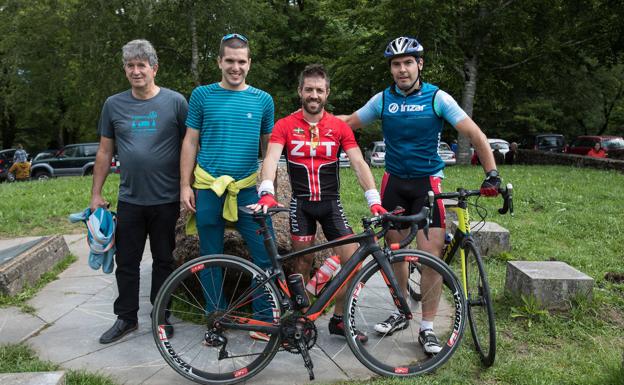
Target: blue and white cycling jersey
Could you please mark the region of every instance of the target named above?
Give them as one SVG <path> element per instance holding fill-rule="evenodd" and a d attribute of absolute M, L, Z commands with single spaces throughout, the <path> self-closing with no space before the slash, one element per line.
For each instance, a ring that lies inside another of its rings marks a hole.
<path fill-rule="evenodd" d="M 394 85 L 372 97 L 367 104 L 356 112 L 363 125 L 369 124 L 376 119 L 382 119 L 382 128 L 386 149 L 386 169 L 390 174 L 406 179 L 427 176 L 443 176 L 444 163 L 437 153 L 441 133 L 445 120 L 454 126 L 468 116 L 450 95 L 432 84 L 423 82 L 422 87 L 408 95 L 397 92 Z"/>

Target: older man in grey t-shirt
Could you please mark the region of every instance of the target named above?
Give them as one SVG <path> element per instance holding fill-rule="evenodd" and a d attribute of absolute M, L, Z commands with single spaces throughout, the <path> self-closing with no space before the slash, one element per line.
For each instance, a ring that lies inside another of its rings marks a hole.
<path fill-rule="evenodd" d="M 154 81 L 158 68 L 157 54 L 151 44 L 145 40 L 133 40 L 122 48 L 124 67 L 131 89 L 109 97 L 104 104 L 99 123 L 100 144 L 95 163 L 90 208 L 94 210 L 108 204 L 102 195 L 102 188 L 108 173 L 116 143 L 121 167 L 121 179 L 117 206 L 116 255 L 116 276 L 119 295 L 114 304 L 114 312 L 117 316 L 116 323 L 100 337 L 100 344 L 112 343 L 138 327 L 139 291 L 140 264 L 147 236 L 149 235 L 153 264 L 150 300 L 152 304 L 163 282 L 173 270 L 173 260 L 172 253 L 175 246 L 175 224 L 179 215 L 179 164 L 181 144 L 186 130 L 185 123 L 188 105 L 184 97 L 177 92 L 157 86 Z M 164 328 L 168 336 L 173 335 L 173 327 L 169 324 Z"/>

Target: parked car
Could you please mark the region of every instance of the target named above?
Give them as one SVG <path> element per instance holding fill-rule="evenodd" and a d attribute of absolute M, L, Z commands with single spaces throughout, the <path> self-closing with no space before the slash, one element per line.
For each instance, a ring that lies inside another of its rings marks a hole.
<path fill-rule="evenodd" d="M 32 178 L 42 180 L 52 177 L 63 176 L 79 176 L 92 174 L 99 143 L 85 143 L 68 145 L 64 147 L 52 156 L 36 160 L 32 162 L 31 172 Z"/>
<path fill-rule="evenodd" d="M 567 148 L 567 152 L 571 154 L 586 155 L 590 149 L 594 147 L 595 143 L 600 142 L 602 147 L 607 152 L 607 157 L 620 158 L 620 159 L 624 158 L 624 138 L 617 136 L 578 136 Z"/>
<path fill-rule="evenodd" d="M 115 173 L 120 174 L 121 170 L 121 165 L 117 154 L 115 154 L 112 159 L 111 161 L 110 170 L 111 173 Z"/>
<path fill-rule="evenodd" d="M 49 150 L 44 150 L 36 154 L 32 159 L 32 161 L 54 157 L 54 155 L 59 151 L 57 150 L 47 149 Z"/>
<path fill-rule="evenodd" d="M 527 147 L 538 151 L 557 152 L 561 153 L 565 151 L 565 139 L 563 135 L 559 134 L 538 134 L 531 137 Z"/>
<path fill-rule="evenodd" d="M 509 143 L 507 141 L 500 139 L 490 138 L 489 137 L 488 142 L 493 151 L 497 149 L 504 155 L 509 151 L 510 147 Z"/>
<path fill-rule="evenodd" d="M 449 145 L 445 142 L 440 142 L 438 148 L 438 153 L 439 155 L 447 166 L 456 164 L 456 158 L 455 154 L 451 149 Z"/>
<path fill-rule="evenodd" d="M 365 150 L 364 157 L 366 161 L 369 166 L 378 167 L 385 167 L 385 143 L 382 141 L 375 141 L 368 146 Z"/>
<path fill-rule="evenodd" d="M 16 149 L 6 149 L 0 151 L 0 182 L 7 180 L 8 176 L 8 171 L 12 164 L 13 164 L 13 160 Z"/>

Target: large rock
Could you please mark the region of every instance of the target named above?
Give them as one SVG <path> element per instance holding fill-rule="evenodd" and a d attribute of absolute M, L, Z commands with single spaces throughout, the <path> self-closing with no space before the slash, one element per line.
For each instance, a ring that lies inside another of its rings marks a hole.
<path fill-rule="evenodd" d="M 509 231 L 498 224 L 494 222 L 471 222 L 471 233 L 479 245 L 480 251 L 483 256 L 487 256 L 499 254 L 511 250 L 510 239 L 510 235 Z M 455 220 L 447 221 L 449 230 L 453 234 L 457 228 L 458 222 Z"/>
<path fill-rule="evenodd" d="M 173 255 L 180 264 L 199 256 L 199 241 L 197 235 L 187 236 L 184 230 L 188 214 L 185 210 L 182 210 L 176 228 L 176 248 Z M 291 246 L 289 226 L 289 222 L 287 213 L 280 213 L 272 217 L 274 233 L 280 255 L 291 251 Z M 234 229 L 226 229 L 224 237 L 224 253 L 239 256 L 250 260 L 251 258 L 244 241 L 238 232 Z M 288 207 L 291 197 L 291 190 L 286 165 L 280 164 L 278 168 L 276 188 L 276 195 L 278 202 Z M 325 250 L 315 255 L 315 265 L 319 265 L 323 259 L 329 255 L 329 251 Z M 326 240 L 319 228 L 316 238 L 318 243 L 325 242 Z M 290 272 L 290 263 L 285 263 L 285 269 Z"/>
<path fill-rule="evenodd" d="M 0 293 L 7 295 L 14 295 L 21 291 L 25 286 L 33 286 L 41 276 L 70 253 L 67 244 L 62 236 L 56 235 L 57 236 L 44 237 L 35 240 L 0 251 Z"/>
<path fill-rule="evenodd" d="M 522 295 L 536 298 L 545 308 L 554 309 L 568 309 L 573 299 L 578 296 L 591 299 L 594 282 L 592 278 L 563 262 L 555 261 L 509 261 L 507 267 L 505 290 L 518 297 Z"/>

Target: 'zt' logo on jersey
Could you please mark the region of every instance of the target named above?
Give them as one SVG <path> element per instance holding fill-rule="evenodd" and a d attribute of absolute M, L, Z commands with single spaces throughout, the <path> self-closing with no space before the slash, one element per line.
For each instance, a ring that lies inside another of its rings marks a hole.
<path fill-rule="evenodd" d="M 310 146 L 310 156 L 313 157 L 317 155 L 317 151 L 321 151 L 321 155 L 324 148 L 325 152 L 325 156 L 330 157 L 332 154 L 332 147 L 337 145 L 337 143 L 331 141 L 323 142 L 322 140 L 314 150 L 311 146 L 311 142 L 307 141 L 292 140 L 291 144 L 295 146 L 291 149 L 290 154 L 293 156 L 297 156 L 301 157 L 306 155 L 302 150 L 304 146 Z"/>

